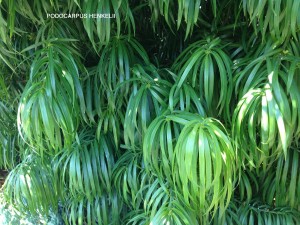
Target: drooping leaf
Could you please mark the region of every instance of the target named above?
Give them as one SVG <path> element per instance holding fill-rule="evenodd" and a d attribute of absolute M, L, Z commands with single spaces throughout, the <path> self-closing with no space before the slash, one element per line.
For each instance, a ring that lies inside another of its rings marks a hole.
<path fill-rule="evenodd" d="M 39 158 L 30 154 L 24 161 L 18 165 L 10 172 L 4 185 L 4 195 L 6 200 L 20 211 L 29 215 L 37 215 L 41 214 L 44 215 L 49 215 L 50 209 L 57 213 L 58 208 L 58 191 L 57 186 L 55 186 L 54 176 L 49 165 L 47 165 Z"/>
<path fill-rule="evenodd" d="M 198 116 L 186 123 L 179 136 L 175 148 L 174 156 L 172 164 L 172 172 L 176 186 L 176 190 L 183 196 L 185 203 L 195 207 L 200 213 L 205 215 L 211 211 L 214 215 L 218 209 L 222 215 L 229 204 L 233 190 L 233 179 L 238 168 L 237 164 L 234 163 L 236 159 L 236 154 L 230 139 L 226 130 L 222 124 L 218 120 L 210 118 L 205 118 Z"/>
<path fill-rule="evenodd" d="M 37 152 L 44 151 L 51 153 L 51 149 L 58 151 L 64 146 L 70 146 L 77 131 L 80 114 L 85 117 L 85 106 L 83 94 L 79 78 L 79 72 L 75 60 L 72 56 L 72 50 L 65 44 L 50 43 L 48 47 L 36 52 L 36 57 L 31 67 L 30 78 L 22 94 L 18 110 L 18 129 L 24 140 L 33 146 Z"/>
<path fill-rule="evenodd" d="M 178 77 L 176 82 L 177 88 L 175 94 L 181 88 L 184 83 L 186 83 L 192 86 L 201 99 L 205 100 L 205 104 L 207 108 L 207 114 L 216 116 L 220 115 L 224 110 L 229 118 L 229 105 L 231 98 L 233 81 L 232 80 L 232 73 L 231 68 L 232 62 L 230 58 L 222 48 L 222 41 L 218 38 L 212 39 L 208 36 L 205 40 L 197 41 L 184 50 L 174 63 L 173 67 L 176 72 L 178 72 Z"/>

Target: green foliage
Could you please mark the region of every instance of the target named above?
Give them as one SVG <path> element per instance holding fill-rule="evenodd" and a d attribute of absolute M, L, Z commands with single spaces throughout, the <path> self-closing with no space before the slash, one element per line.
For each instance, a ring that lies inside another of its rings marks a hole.
<path fill-rule="evenodd" d="M 108 195 L 102 195 L 89 199 L 79 196 L 75 198 L 71 197 L 66 204 L 66 215 L 65 222 L 71 224 L 76 224 L 81 225 L 86 224 L 90 225 L 95 224 L 120 224 L 120 214 L 122 209 L 122 205 L 116 193 Z"/>
<path fill-rule="evenodd" d="M 272 38 L 282 41 L 286 40 L 288 38 L 292 35 L 297 39 L 297 33 L 300 27 L 300 17 L 299 13 L 300 5 L 299 1 L 295 0 L 279 1 L 272 0 L 268 1 L 266 0 L 262 1 L 250 0 L 252 1 L 243 0 L 243 5 L 244 13 L 249 15 L 250 22 L 252 23 L 255 31 L 261 33 L 263 38 L 264 38 L 267 32 L 271 34 Z"/>
<path fill-rule="evenodd" d="M 77 130 L 81 110 L 83 116 L 85 112 L 85 106 L 82 89 L 79 80 L 79 74 L 75 59 L 71 56 L 76 53 L 75 49 L 71 49 L 65 43 L 49 42 L 48 46 L 36 52 L 36 56 L 32 63 L 30 70 L 30 77 L 21 97 L 18 112 L 18 128 L 23 138 L 33 146 L 37 146 L 37 151 L 47 149 L 49 150 L 54 149 L 56 152 L 64 146 L 70 146 Z"/>
<path fill-rule="evenodd" d="M 158 73 L 156 68 L 152 66 L 145 66 L 144 68 L 139 65 L 135 65 L 132 69 L 132 72 L 136 79 L 133 79 L 133 88 L 127 107 L 124 123 L 124 129 L 127 131 L 124 134 L 124 140 L 126 145 L 134 147 L 137 145 L 142 145 L 142 139 L 151 121 L 156 117 L 162 113 L 167 106 L 166 102 L 171 85 L 168 81 L 162 79 Z M 136 133 L 139 133 L 141 138 L 136 137 Z"/>
<path fill-rule="evenodd" d="M 5 183 L 4 197 L 9 200 L 10 204 L 14 205 L 19 211 L 24 212 L 28 212 L 34 215 L 48 215 L 50 209 L 57 211 L 58 204 L 58 200 L 57 189 L 55 185 L 54 178 L 51 168 L 38 158 L 33 155 L 27 155 L 29 156 L 25 159 L 11 171 Z"/>
<path fill-rule="evenodd" d="M 83 1 L 77 0 L 76 3 L 79 7 L 81 12 L 88 15 L 87 18 L 83 18 L 83 24 L 88 36 L 92 43 L 97 50 L 96 44 L 101 44 L 97 46 L 108 45 L 111 37 L 111 36 L 115 35 L 119 38 L 121 34 L 121 30 L 125 29 L 130 34 L 135 31 L 135 24 L 132 12 L 129 6 L 128 0 L 114 0 L 92 1 Z M 99 18 L 95 19 L 89 15 L 96 14 L 104 14 L 102 13 L 109 14 L 111 17 L 114 13 L 114 19 L 108 19 L 104 20 Z M 95 36 L 98 38 L 95 40 Z"/>
<path fill-rule="evenodd" d="M 4 198 L 3 193 L 1 193 L 0 196 L 0 218 L 1 224 L 22 224 L 27 225 L 42 224 L 53 225 L 62 224 L 62 218 L 58 215 L 57 215 L 52 212 L 51 211 L 49 217 L 39 215 L 39 216 L 28 215 L 24 215 L 24 213 L 20 212 L 7 203 Z"/>
<path fill-rule="evenodd" d="M 222 49 L 224 46 L 219 38 L 212 39 L 211 37 L 208 37 L 204 40 L 196 41 L 188 47 L 182 52 L 174 63 L 174 69 L 178 74 L 177 83 L 177 90 L 181 88 L 183 83 L 187 83 L 191 85 L 199 95 L 201 99 L 205 100 L 205 104 L 209 114 L 216 115 L 213 109 L 217 108 L 220 114 L 225 107 L 228 114 L 229 114 L 228 110 L 229 102 L 231 98 L 232 90 L 232 75 L 231 66 L 232 62 L 230 58 Z M 214 94 L 219 89 L 221 94 Z"/>
<path fill-rule="evenodd" d="M 1 150 L 0 155 L 0 164 L 1 168 L 10 169 L 14 168 L 16 165 L 17 160 L 18 162 L 18 152 L 17 154 L 18 149 L 17 144 L 19 140 L 18 139 L 16 123 L 15 124 L 16 118 L 16 114 L 13 109 L 13 108 L 7 106 L 3 103 L 0 100 L 0 122 L 1 126 L 0 135 L 0 146 Z"/>
<path fill-rule="evenodd" d="M 106 191 L 110 193 L 112 190 L 111 178 L 114 164 L 114 160 L 113 153 L 115 148 L 108 138 L 102 136 L 98 142 L 90 132 L 84 132 L 79 134 L 78 141 L 73 143 L 70 149 L 64 149 L 61 154 L 57 155 L 56 159 L 53 163 L 54 170 L 59 177 L 59 181 L 70 190 L 69 194 L 76 198 L 77 195 L 85 195 L 89 198 L 95 197 Z"/>
<path fill-rule="evenodd" d="M 207 213 L 211 210 L 215 212 L 218 208 L 221 215 L 229 203 L 233 189 L 233 178 L 236 168 L 235 162 L 236 158 L 233 147 L 225 129 L 222 124 L 218 121 L 209 117 L 204 119 L 200 117 L 187 122 L 181 132 L 176 143 L 174 158 L 174 166 L 172 172 L 175 178 L 177 191 L 182 194 L 186 203 L 197 209 L 197 211 Z"/>
<path fill-rule="evenodd" d="M 300 99 L 298 81 L 293 78 L 297 76 L 296 66 L 299 62 L 299 57 L 289 54 L 289 51 L 285 52 L 282 48 L 277 47 L 278 43 L 274 43 L 270 40 L 266 45 L 259 45 L 258 50 L 253 54 L 251 53 L 236 64 L 236 92 L 241 96 L 233 115 L 233 135 L 240 146 L 244 146 L 241 151 L 242 157 L 246 157 L 251 165 L 257 166 L 263 163 L 263 167 L 267 167 L 270 161 L 275 160 L 271 157 L 278 157 L 282 150 L 286 157 L 288 147 L 292 144 L 294 136 L 299 136 L 299 101 Z M 249 56 L 256 58 L 249 64 Z"/>
<path fill-rule="evenodd" d="M 300 27 L 299 0 L 248 0 L 174 1 L 164 0 L 126 1 L 116 0 L 86 1 L 82 0 L 52 1 L 1 0 L 0 8 L 0 169 L 8 170 L 9 174 L 2 189 L 5 205 L 18 215 L 18 220 L 26 216 L 33 219 L 34 223 L 49 224 L 55 216 L 54 224 L 151 225 L 215 225 L 226 224 L 231 225 L 300 224 L 300 172 L 299 168 L 300 108 Z M 52 18 L 48 15 L 70 14 L 78 18 Z M 99 13 L 110 14 L 113 18 L 100 18 Z"/>
<path fill-rule="evenodd" d="M 272 171 L 269 178 L 267 178 L 263 184 L 263 188 L 265 199 L 268 204 L 272 204 L 275 198 L 274 204 L 277 206 L 289 206 L 293 208 L 299 209 L 299 190 L 298 186 L 300 183 L 299 164 L 300 158 L 299 149 L 295 148 L 296 147 L 291 147 L 288 154 L 286 159 L 282 156 L 278 159 L 276 167 L 276 171 Z"/>

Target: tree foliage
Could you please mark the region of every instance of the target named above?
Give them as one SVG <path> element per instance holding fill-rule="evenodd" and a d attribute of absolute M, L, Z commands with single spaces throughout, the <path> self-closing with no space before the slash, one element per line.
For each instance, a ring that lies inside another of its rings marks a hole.
<path fill-rule="evenodd" d="M 54 213 L 61 216 L 65 224 L 118 224 L 171 225 L 189 224 L 193 225 L 246 224 L 300 224 L 300 53 L 300 0 L 233 0 L 189 1 L 149 0 L 53 1 L 1 0 L 0 8 L 0 167 L 10 172 L 2 189 L 5 200 L 21 214 L 44 217 Z M 112 18 L 94 18 L 101 14 L 109 14 Z M 78 18 L 58 18 L 64 15 Z"/>

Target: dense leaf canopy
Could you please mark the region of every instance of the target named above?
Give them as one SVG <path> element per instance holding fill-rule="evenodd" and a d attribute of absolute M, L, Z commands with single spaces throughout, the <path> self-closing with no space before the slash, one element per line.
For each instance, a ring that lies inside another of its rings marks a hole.
<path fill-rule="evenodd" d="M 6 202 L 22 215 L 40 218 L 56 214 L 63 224 L 142 225 L 233 225 L 300 224 L 300 8 L 300 0 L 174 0 L 89 0 L 44 1 L 32 0 L 1 0 L 0 5 L 0 168 L 10 171 L 2 190 Z"/>

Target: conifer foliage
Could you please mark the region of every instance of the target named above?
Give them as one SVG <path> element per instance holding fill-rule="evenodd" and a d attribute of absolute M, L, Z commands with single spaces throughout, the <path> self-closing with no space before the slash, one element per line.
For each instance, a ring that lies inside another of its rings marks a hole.
<path fill-rule="evenodd" d="M 53 213 L 60 216 L 64 224 L 138 225 L 265 225 L 269 224 L 292 225 L 300 224 L 300 0 L 248 0 L 105 0 L 75 1 L 1 0 L 0 5 L 0 168 L 9 172 L 2 190 L 5 200 L 21 214 L 46 217 Z"/>

